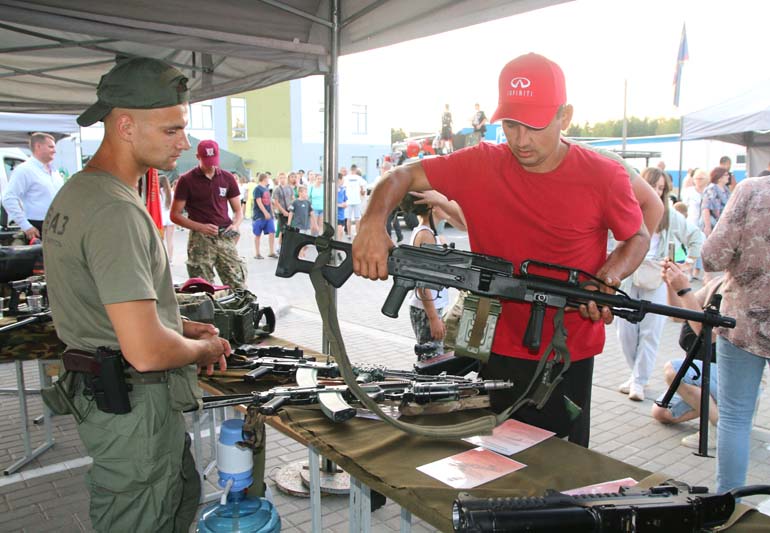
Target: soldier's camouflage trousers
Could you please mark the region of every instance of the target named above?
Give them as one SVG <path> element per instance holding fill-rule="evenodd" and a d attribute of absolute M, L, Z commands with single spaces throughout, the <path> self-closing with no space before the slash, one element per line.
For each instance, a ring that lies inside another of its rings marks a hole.
<path fill-rule="evenodd" d="M 81 382 L 77 387 L 73 403 L 85 419 L 78 427 L 80 437 L 94 463 L 86 478 L 90 493 L 90 516 L 93 528 L 99 532 L 187 532 L 195 517 L 201 489 L 200 482 L 189 447 L 191 438 L 186 434 L 182 413 L 171 409 L 169 389 L 166 383 L 143 384 L 134 383 L 130 396 L 132 408 L 130 413 L 119 415 L 105 413 L 97 409 L 95 402 L 84 397 Z"/>
<path fill-rule="evenodd" d="M 195 231 L 190 231 L 187 249 L 188 258 L 186 264 L 189 278 L 200 277 L 214 284 L 214 268 L 222 283 L 233 288 L 245 288 L 246 266 L 238 254 L 234 238 L 221 236 L 211 236 Z"/>

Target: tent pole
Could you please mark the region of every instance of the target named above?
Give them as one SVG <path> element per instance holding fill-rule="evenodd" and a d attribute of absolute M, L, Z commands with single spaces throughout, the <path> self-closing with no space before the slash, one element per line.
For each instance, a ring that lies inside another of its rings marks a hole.
<path fill-rule="evenodd" d="M 331 20 L 330 39 L 329 69 L 325 77 L 325 97 L 324 178 L 325 182 L 324 193 L 324 222 L 329 223 L 336 233 L 337 196 L 336 182 L 338 163 L 338 63 L 340 32 L 340 17 L 339 0 L 330 0 L 330 16 Z M 330 340 L 324 332 L 322 336 L 322 353 L 330 354 Z M 336 301 L 336 290 L 332 288 L 332 298 Z"/>

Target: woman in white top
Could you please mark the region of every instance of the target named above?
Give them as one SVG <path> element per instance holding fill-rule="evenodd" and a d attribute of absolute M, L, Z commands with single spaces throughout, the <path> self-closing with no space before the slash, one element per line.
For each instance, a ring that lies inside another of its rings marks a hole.
<path fill-rule="evenodd" d="M 663 282 L 661 261 L 669 255 L 668 248 L 669 242 L 673 242 L 674 237 L 686 247 L 688 256 L 686 262 L 691 265 L 699 258 L 704 236 L 700 229 L 690 224 L 684 216 L 670 206 L 668 201 L 670 184 L 664 172 L 657 168 L 652 167 L 644 170 L 642 176 L 656 191 L 664 205 L 664 213 L 656 231 L 651 237 L 650 247 L 643 263 L 633 276 L 623 281 L 620 288 L 632 298 L 645 300 L 655 303 L 666 304 L 666 287 Z M 641 401 L 645 398 L 644 389 L 651 375 L 654 366 L 662 331 L 667 317 L 648 313 L 643 320 L 637 323 L 632 323 L 620 318 L 616 321 L 618 338 L 631 371 L 630 379 L 619 386 L 619 392 L 627 394 L 630 400 Z"/>

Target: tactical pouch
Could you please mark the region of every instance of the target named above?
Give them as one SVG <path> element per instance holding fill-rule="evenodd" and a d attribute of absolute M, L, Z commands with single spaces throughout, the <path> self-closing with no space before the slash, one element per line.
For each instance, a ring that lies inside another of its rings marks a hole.
<path fill-rule="evenodd" d="M 202 392 L 198 386 L 197 381 L 197 370 L 195 365 L 188 365 L 184 367 L 168 371 L 169 404 L 172 409 L 180 412 L 200 409 L 201 405 Z"/>
<path fill-rule="evenodd" d="M 455 355 L 471 357 L 486 363 L 490 357 L 494 334 L 501 307 L 499 301 L 474 295 L 469 293 L 464 299 L 462 312 L 458 324 L 454 349 Z"/>
<path fill-rule="evenodd" d="M 176 293 L 177 301 L 179 306 L 180 314 L 186 318 L 193 321 L 207 323 L 214 323 L 215 312 L 213 300 L 206 292 L 200 292 L 196 293 Z"/>
<path fill-rule="evenodd" d="M 54 414 L 59 415 L 74 414 L 76 410 L 74 406 L 73 401 L 76 391 L 76 374 L 65 370 L 53 384 L 52 386 L 46 387 L 41 389 L 41 395 L 44 403 Z"/>
<path fill-rule="evenodd" d="M 213 301 L 214 305 L 214 325 L 220 330 L 219 336 L 227 339 L 232 343 L 243 344 L 252 342 L 257 337 L 268 335 L 275 330 L 275 315 L 270 307 L 260 309 L 255 295 L 246 289 L 236 289 L 230 296 Z M 260 327 L 260 321 L 265 320 L 264 326 Z"/>

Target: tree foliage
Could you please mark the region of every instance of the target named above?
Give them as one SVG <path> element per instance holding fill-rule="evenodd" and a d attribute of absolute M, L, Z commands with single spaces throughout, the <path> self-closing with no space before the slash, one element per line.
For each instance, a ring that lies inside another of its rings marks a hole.
<path fill-rule="evenodd" d="M 639 137 L 680 133 L 680 119 L 676 118 L 650 118 L 646 117 L 642 119 L 635 117 L 629 117 L 627 123 L 627 137 Z M 622 137 L 623 120 L 611 120 L 604 122 L 600 122 L 592 125 L 587 122 L 581 126 L 576 124 L 571 125 L 567 131 L 567 136 L 574 137 Z"/>
<path fill-rule="evenodd" d="M 407 138 L 407 134 L 400 128 L 396 129 L 391 127 L 391 144 L 402 141 Z"/>

